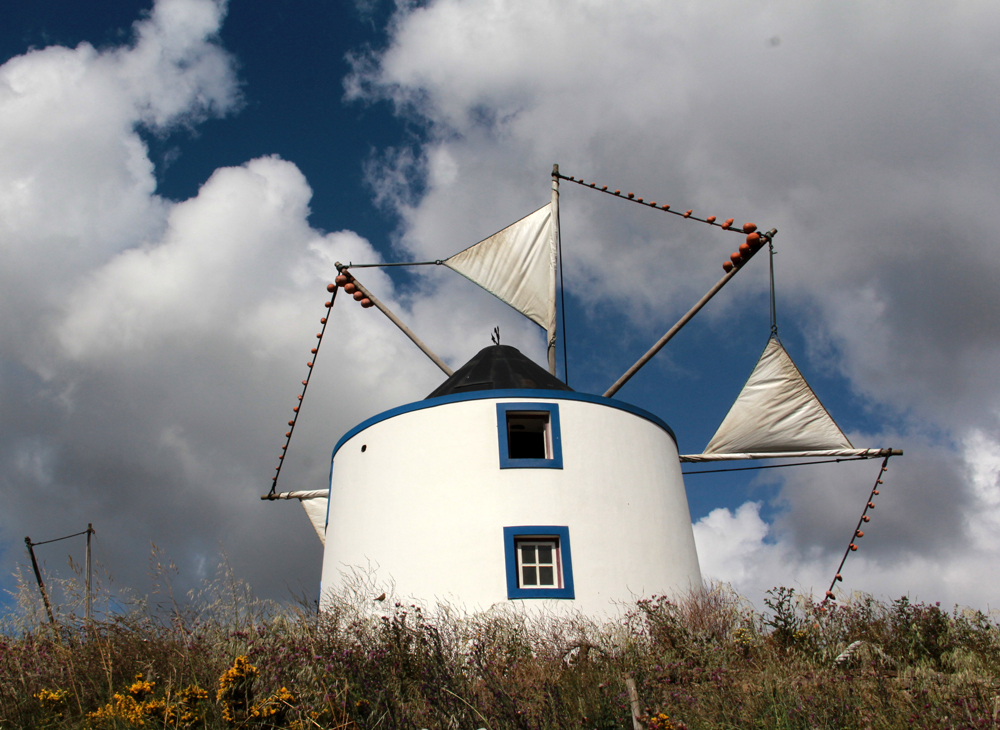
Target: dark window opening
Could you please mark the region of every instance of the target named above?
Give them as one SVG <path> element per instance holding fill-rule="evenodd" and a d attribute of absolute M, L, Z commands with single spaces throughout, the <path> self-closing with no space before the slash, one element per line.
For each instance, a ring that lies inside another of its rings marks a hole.
<path fill-rule="evenodd" d="M 549 429 L 549 412 L 534 413 L 514 412 L 507 412 L 507 419 L 508 459 L 552 459 L 551 452 Z"/>
<path fill-rule="evenodd" d="M 563 465 L 560 431 L 559 405 L 552 403 L 521 402 L 521 403 L 496 403 L 499 455 L 499 465 L 501 469 L 522 468 L 534 469 L 543 468 L 562 469 Z"/>

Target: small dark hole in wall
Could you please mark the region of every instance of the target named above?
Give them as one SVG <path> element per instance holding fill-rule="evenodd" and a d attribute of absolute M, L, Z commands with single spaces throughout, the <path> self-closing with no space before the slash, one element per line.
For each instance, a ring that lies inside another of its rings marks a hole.
<path fill-rule="evenodd" d="M 367 447 L 367 445 L 362 445 L 361 448 L 361 452 L 363 453 L 366 451 Z"/>

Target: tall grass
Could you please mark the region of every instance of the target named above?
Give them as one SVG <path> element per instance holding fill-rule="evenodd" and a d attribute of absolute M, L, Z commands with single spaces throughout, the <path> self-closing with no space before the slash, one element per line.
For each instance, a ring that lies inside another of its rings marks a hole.
<path fill-rule="evenodd" d="M 771 590 L 762 613 L 722 585 L 675 601 L 656 596 L 623 608 L 618 619 L 558 618 L 503 605 L 472 615 L 447 606 L 428 607 L 398 599 L 360 577 L 319 616 L 301 606 L 256 600 L 248 587 L 225 569 L 197 595 L 159 603 L 119 597 L 117 607 L 91 623 L 81 619 L 78 604 L 61 605 L 56 630 L 46 624 L 30 585 L 22 582 L 18 610 L 7 616 L 0 638 L 0 728 L 491 728 L 633 728 L 628 681 L 637 689 L 642 724 L 649 728 L 1000 728 L 1000 629 L 995 618 L 977 611 L 943 611 L 939 606 L 858 595 L 843 604 L 820 605 L 783 587 Z"/>

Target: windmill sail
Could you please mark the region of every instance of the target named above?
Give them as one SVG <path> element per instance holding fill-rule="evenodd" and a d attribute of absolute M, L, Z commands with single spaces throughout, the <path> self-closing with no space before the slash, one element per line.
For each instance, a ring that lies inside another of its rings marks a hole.
<path fill-rule="evenodd" d="M 855 449 L 814 393 L 776 336 L 772 335 L 744 387 L 703 454 L 682 456 L 680 460 L 688 462 L 797 456 L 873 456 L 882 452 L 878 449 Z"/>
<path fill-rule="evenodd" d="M 274 495 L 271 499 L 298 499 L 303 507 L 321 542 L 325 545 L 325 538 L 329 490 L 322 490 L 298 491 L 285 492 Z"/>
<path fill-rule="evenodd" d="M 507 303 L 546 330 L 554 329 L 556 313 L 555 296 L 555 273 L 556 260 L 551 204 L 548 204 L 484 240 L 443 261 L 444 265 L 461 274 Z"/>

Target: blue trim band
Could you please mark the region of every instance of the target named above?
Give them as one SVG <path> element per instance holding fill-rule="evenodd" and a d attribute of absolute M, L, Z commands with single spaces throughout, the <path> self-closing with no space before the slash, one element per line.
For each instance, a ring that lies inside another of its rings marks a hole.
<path fill-rule="evenodd" d="M 500 469 L 517 468 L 546 468 L 563 469 L 563 464 L 558 403 L 523 402 L 496 403 Z M 507 413 L 512 411 L 545 412 L 549 414 L 549 432 L 551 439 L 551 458 L 510 458 L 508 423 Z"/>
<path fill-rule="evenodd" d="M 507 589 L 508 599 L 575 599 L 575 592 L 568 526 L 511 526 L 503 528 L 504 538 Z M 561 563 L 563 588 L 540 588 L 532 589 L 519 587 L 516 548 L 516 538 L 521 536 L 542 537 L 554 537 L 558 540 L 559 559 Z"/>
<path fill-rule="evenodd" d="M 622 410 L 650 421 L 667 432 L 676 444 L 676 436 L 667 423 L 657 416 L 643 409 L 616 399 L 571 391 L 534 389 L 495 389 L 453 394 L 406 404 L 380 413 L 355 426 L 342 436 L 333 449 L 332 458 L 346 441 L 352 438 L 358 433 L 380 422 L 402 414 L 457 402 L 503 398 L 513 398 L 552 401 L 573 401 L 591 403 Z"/>

